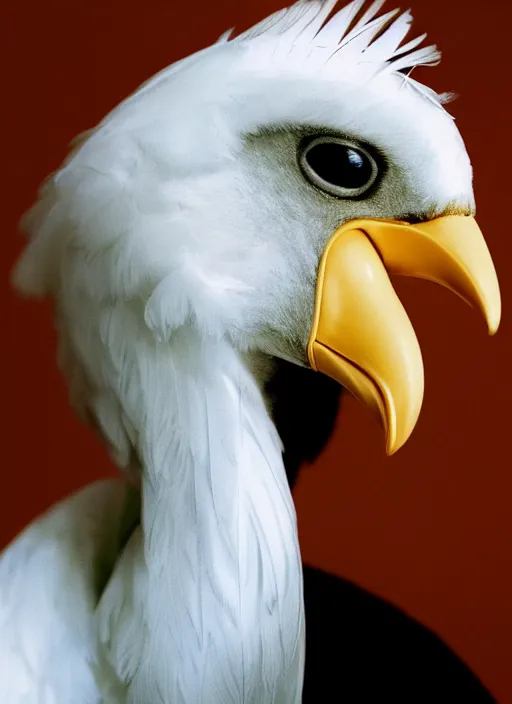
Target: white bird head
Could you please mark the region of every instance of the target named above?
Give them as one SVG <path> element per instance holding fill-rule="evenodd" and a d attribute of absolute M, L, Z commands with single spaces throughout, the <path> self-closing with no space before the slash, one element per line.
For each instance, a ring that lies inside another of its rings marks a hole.
<path fill-rule="evenodd" d="M 384 417 L 390 452 L 406 441 L 420 411 L 423 388 L 421 357 L 413 331 L 388 281 L 386 271 L 437 279 L 482 309 L 493 332 L 499 323 L 499 291 L 492 263 L 472 217 L 474 210 L 471 164 L 455 123 L 442 106 L 446 99 L 408 77 L 413 67 L 437 63 L 440 55 L 434 46 L 420 47 L 424 36 L 403 45 L 411 20 L 410 13 L 378 15 L 383 2 L 375 2 L 363 13 L 364 0 L 355 0 L 329 19 L 337 0 L 301 0 L 230 41 L 226 34 L 218 43 L 166 69 L 143 86 L 82 139 L 61 170 L 48 181 L 26 223 L 32 239 L 17 269 L 17 282 L 26 292 L 52 294 L 58 300 L 66 336 L 72 338 L 76 320 L 106 305 L 136 301 L 144 324 L 158 340 L 167 340 L 182 326 L 194 326 L 204 338 L 227 338 L 239 351 L 256 350 L 303 365 L 309 364 L 338 379 Z M 372 232 L 372 221 L 390 225 L 391 230 Z M 333 326 L 338 330 L 333 344 L 328 335 Z M 351 343 L 362 339 L 363 351 Z"/>

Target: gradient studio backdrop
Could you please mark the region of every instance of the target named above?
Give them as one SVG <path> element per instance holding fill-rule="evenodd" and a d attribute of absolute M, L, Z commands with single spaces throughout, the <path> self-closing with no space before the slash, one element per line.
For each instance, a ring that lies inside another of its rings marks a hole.
<path fill-rule="evenodd" d="M 438 89 L 456 90 L 460 96 L 452 107 L 474 163 L 478 218 L 494 257 L 502 287 L 504 318 L 498 337 L 489 340 L 479 317 L 447 291 L 419 281 L 399 281 L 397 286 L 422 344 L 426 370 L 426 396 L 419 424 L 408 444 L 391 460 L 385 456 L 381 431 L 364 409 L 347 397 L 334 439 L 316 467 L 305 469 L 296 496 L 304 557 L 309 562 L 338 573 L 387 598 L 437 631 L 473 668 L 502 703 L 512 702 L 512 567 L 512 482 L 510 402 L 511 390 L 512 231 L 507 217 L 510 212 L 510 36 L 512 6 L 505 0 L 414 0 L 415 33 L 424 32 L 445 51 L 442 66 L 417 73 Z M 58 166 L 73 135 L 94 125 L 105 113 L 155 71 L 213 41 L 225 29 L 234 25 L 240 30 L 280 7 L 277 0 L 258 0 L 243 5 L 236 0 L 199 0 L 190 4 L 161 0 L 91 0 L 71 3 L 66 0 L 2 0 L 0 18 L 0 45 L 2 73 L 2 221 L 3 254 L 1 258 L 3 382 L 3 466 L 0 500 L 0 546 L 6 543 L 34 516 L 67 493 L 112 470 L 98 441 L 75 420 L 68 408 L 65 387 L 55 368 L 54 338 L 49 307 L 17 300 L 8 288 L 8 273 L 22 244 L 16 233 L 18 217 L 30 204 L 43 177 Z"/>

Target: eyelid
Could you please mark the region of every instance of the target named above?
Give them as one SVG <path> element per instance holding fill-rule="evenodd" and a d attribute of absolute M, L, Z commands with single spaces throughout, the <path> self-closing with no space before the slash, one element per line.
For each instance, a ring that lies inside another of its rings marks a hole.
<path fill-rule="evenodd" d="M 305 140 L 307 144 L 306 150 L 318 144 L 330 143 L 341 144 L 357 150 L 367 151 L 364 146 L 351 139 L 339 136 L 320 135 L 316 135 Z"/>

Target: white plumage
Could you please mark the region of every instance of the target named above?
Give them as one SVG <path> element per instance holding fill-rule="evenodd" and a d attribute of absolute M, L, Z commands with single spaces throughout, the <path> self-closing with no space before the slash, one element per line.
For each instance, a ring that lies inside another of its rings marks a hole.
<path fill-rule="evenodd" d="M 347 218 L 433 216 L 452 206 L 473 209 L 470 162 L 454 124 L 442 106 L 445 99 L 405 75 L 416 66 L 438 62 L 436 47 L 417 48 L 424 37 L 402 46 L 411 21 L 410 13 L 377 15 L 383 3 L 377 0 L 359 17 L 365 0 L 356 0 L 328 20 L 337 0 L 301 0 L 232 40 L 225 34 L 215 45 L 159 73 L 80 140 L 62 168 L 47 181 L 24 224 L 30 239 L 15 272 L 15 283 L 24 294 L 53 296 L 60 337 L 60 363 L 69 383 L 71 404 L 86 419 L 92 419 L 119 466 L 141 478 L 142 496 L 141 526 L 130 533 L 126 547 L 120 537 L 133 523 L 124 482 L 108 482 L 86 489 L 31 525 L 5 552 L 0 563 L 0 702 L 7 704 L 99 704 L 103 702 L 137 702 L 143 704 L 290 704 L 300 702 L 304 661 L 302 578 L 294 508 L 283 467 L 280 444 L 262 388 L 276 356 L 304 365 L 319 256 L 331 231 Z M 304 130 L 327 130 L 372 143 L 385 155 L 387 173 L 380 188 L 365 200 L 330 201 L 304 181 L 296 162 L 297 141 Z"/>

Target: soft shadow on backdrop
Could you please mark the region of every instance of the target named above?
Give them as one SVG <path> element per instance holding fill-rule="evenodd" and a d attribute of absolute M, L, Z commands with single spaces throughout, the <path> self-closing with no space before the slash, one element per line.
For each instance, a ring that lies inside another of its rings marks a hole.
<path fill-rule="evenodd" d="M 499 336 L 489 340 L 480 318 L 447 292 L 419 281 L 396 282 L 422 345 L 426 370 L 426 396 L 420 421 L 408 445 L 392 458 L 385 457 L 381 432 L 364 409 L 346 397 L 334 439 L 316 466 L 304 470 L 296 495 L 304 559 L 340 574 L 390 600 L 438 632 L 465 659 L 501 702 L 512 702 L 510 658 L 512 651 L 512 510 L 512 428 L 510 411 L 512 343 L 510 312 L 512 305 L 512 231 L 507 217 L 510 210 L 510 37 L 512 6 L 504 0 L 470 3 L 464 0 L 412 0 L 415 33 L 424 32 L 445 51 L 442 66 L 422 72 L 421 78 L 440 90 L 455 90 L 461 97 L 450 107 L 462 132 L 474 164 L 478 217 L 496 263 L 502 288 L 504 314 Z M 40 511 L 79 486 L 113 470 L 97 440 L 75 420 L 68 409 L 65 387 L 56 370 L 50 307 L 17 300 L 8 288 L 8 273 L 22 244 L 16 232 L 18 218 L 30 204 L 40 181 L 59 164 L 72 137 L 95 122 L 146 78 L 171 62 L 208 44 L 232 24 L 241 29 L 281 6 L 276 0 L 253 1 L 243 6 L 235 0 L 181 4 L 160 0 L 93 0 L 71 3 L 66 0 L 3 0 L 0 25 L 2 80 L 2 210 L 3 254 L 1 258 L 3 389 L 3 466 L 0 500 L 0 546 L 6 543 Z"/>

